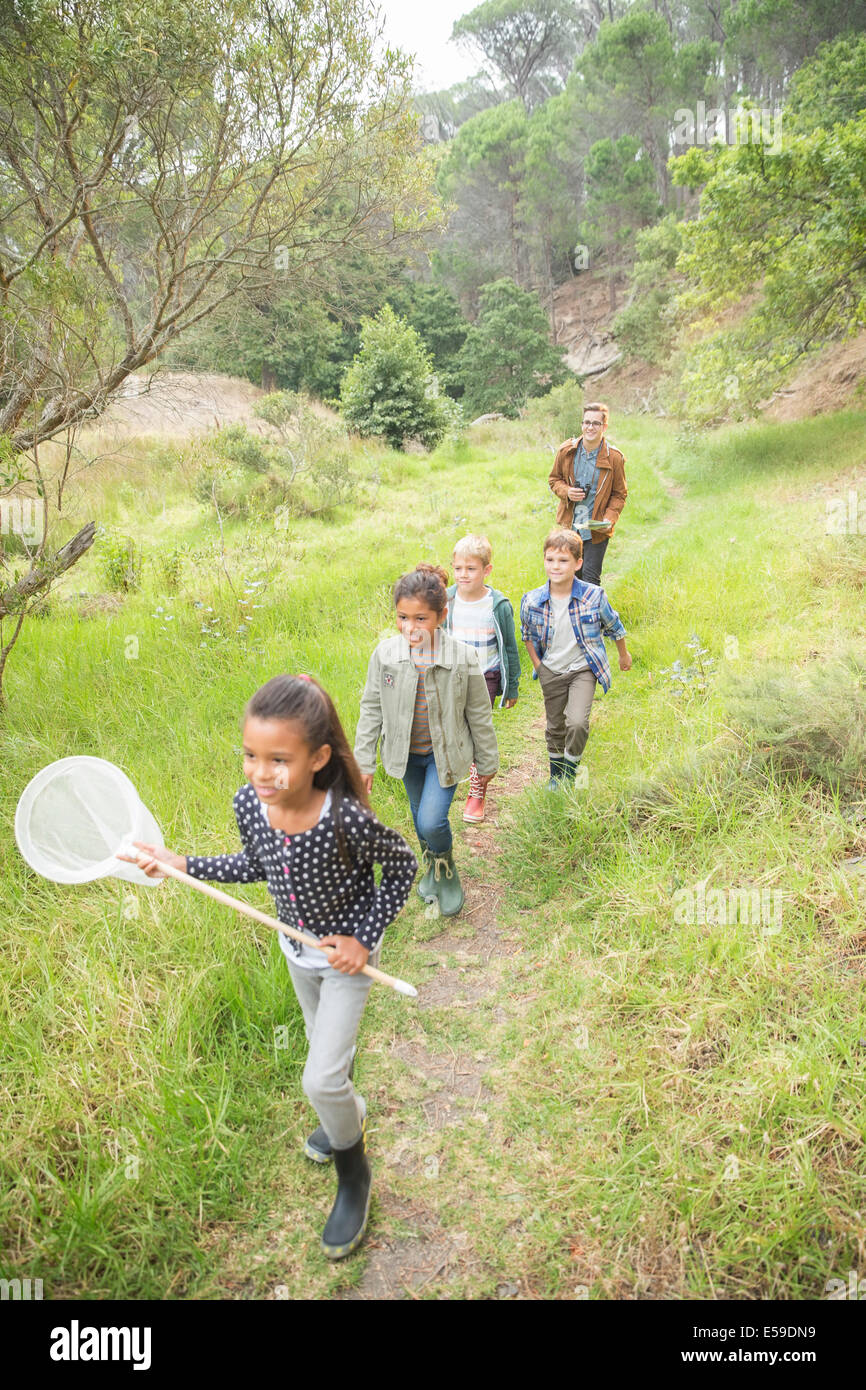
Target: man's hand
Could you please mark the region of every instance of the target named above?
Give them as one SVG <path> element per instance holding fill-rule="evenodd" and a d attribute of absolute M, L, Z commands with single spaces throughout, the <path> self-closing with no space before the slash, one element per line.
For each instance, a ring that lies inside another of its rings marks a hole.
<path fill-rule="evenodd" d="M 632 658 L 627 650 L 619 653 L 619 669 L 625 672 L 632 668 Z"/>
<path fill-rule="evenodd" d="M 367 962 L 370 952 L 356 938 L 344 935 L 333 935 L 322 938 L 321 944 L 325 946 L 334 946 L 334 950 L 327 953 L 330 965 L 343 973 L 353 975 L 359 973 Z"/>
<path fill-rule="evenodd" d="M 512 708 L 516 705 L 518 697 L 514 697 L 509 699 L 504 700 L 502 706 L 503 708 L 508 709 Z"/>
<path fill-rule="evenodd" d="M 574 502 L 579 502 L 584 500 L 587 494 L 585 489 L 578 487 L 568 487 L 567 492 L 568 499 Z"/>
<path fill-rule="evenodd" d="M 365 793 L 369 796 L 372 792 L 374 777 L 373 773 L 368 774 L 361 772 L 361 778 Z"/>

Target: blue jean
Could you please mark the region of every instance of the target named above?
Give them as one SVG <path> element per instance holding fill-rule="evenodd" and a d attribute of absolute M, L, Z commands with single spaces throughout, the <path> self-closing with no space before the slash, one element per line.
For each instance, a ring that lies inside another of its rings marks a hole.
<path fill-rule="evenodd" d="M 403 780 L 409 799 L 413 821 L 420 840 L 426 843 L 435 855 L 445 855 L 452 847 L 452 835 L 448 817 L 457 786 L 442 787 L 439 781 L 433 752 L 426 754 L 409 754 Z"/>

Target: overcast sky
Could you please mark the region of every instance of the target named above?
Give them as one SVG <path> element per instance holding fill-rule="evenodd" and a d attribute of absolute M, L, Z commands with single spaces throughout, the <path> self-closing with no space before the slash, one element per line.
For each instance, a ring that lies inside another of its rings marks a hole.
<path fill-rule="evenodd" d="M 474 8 L 478 0 L 378 0 L 388 38 L 403 50 L 416 56 L 414 86 L 419 90 L 440 90 L 469 77 L 481 67 L 480 57 L 473 59 L 449 40 L 454 22 Z"/>

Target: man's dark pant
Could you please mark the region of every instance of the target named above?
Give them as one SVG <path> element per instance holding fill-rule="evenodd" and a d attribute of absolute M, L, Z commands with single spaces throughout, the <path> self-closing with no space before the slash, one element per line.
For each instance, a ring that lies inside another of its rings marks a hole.
<path fill-rule="evenodd" d="M 577 577 L 585 582 L 600 586 L 602 565 L 606 549 L 609 543 L 609 537 L 597 543 L 590 541 L 584 542 L 583 553 L 583 563 Z"/>

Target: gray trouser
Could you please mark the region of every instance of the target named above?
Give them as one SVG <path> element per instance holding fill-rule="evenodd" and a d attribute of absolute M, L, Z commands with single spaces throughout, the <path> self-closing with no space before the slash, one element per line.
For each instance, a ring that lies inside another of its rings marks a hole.
<path fill-rule="evenodd" d="M 303 1076 L 303 1087 L 334 1149 L 348 1149 L 359 1139 L 366 1108 L 364 1100 L 355 1091 L 348 1074 L 360 1022 L 372 980 L 364 974 L 348 975 L 329 966 L 320 970 L 302 969 L 287 961 L 294 988 L 303 1013 L 309 1049 Z M 380 954 L 376 951 L 368 963 L 376 965 Z"/>
<path fill-rule="evenodd" d="M 596 678 L 590 669 L 560 674 L 550 671 L 542 662 L 538 669 L 545 704 L 547 748 L 550 758 L 565 756 L 574 762 L 580 759 L 588 738 L 590 711 L 595 692 Z"/>

